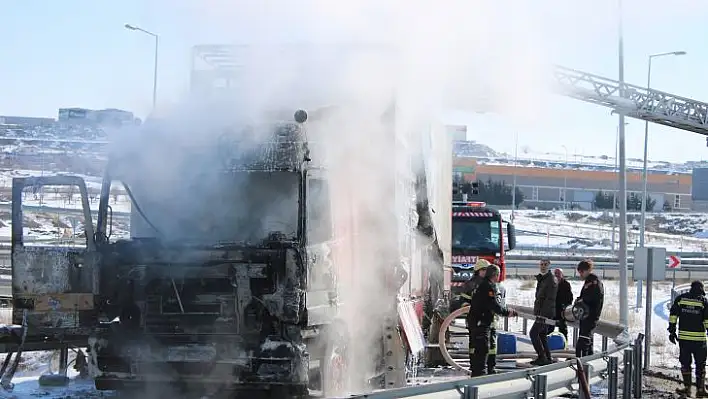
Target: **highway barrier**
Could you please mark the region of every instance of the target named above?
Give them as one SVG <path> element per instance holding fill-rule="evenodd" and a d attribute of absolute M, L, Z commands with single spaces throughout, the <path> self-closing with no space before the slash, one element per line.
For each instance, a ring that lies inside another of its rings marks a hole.
<path fill-rule="evenodd" d="M 625 343 L 613 346 L 597 354 L 540 367 L 485 376 L 403 388 L 377 391 L 369 393 L 346 396 L 349 398 L 376 399 L 413 398 L 465 399 L 492 398 L 509 399 L 550 398 L 579 392 L 577 363 L 580 364 L 590 386 L 607 379 L 607 398 L 619 398 L 621 391 L 624 398 L 641 398 L 641 386 L 642 344 L 644 336 L 640 333 L 633 343 Z M 619 375 L 626 376 L 620 380 Z"/>

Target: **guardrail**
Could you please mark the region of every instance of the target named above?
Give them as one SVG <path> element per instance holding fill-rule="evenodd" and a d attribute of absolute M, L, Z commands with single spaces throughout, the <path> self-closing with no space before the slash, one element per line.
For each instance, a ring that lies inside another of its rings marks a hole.
<path fill-rule="evenodd" d="M 549 254 L 578 255 L 594 256 L 598 255 L 611 256 L 615 256 L 617 250 L 613 251 L 608 248 L 564 248 L 556 246 L 534 245 L 517 244 L 513 251 L 508 254 L 512 256 L 517 255 L 522 255 L 523 252 L 527 252 Z M 708 258 L 708 252 L 684 251 L 667 251 L 667 255 L 677 255 L 683 258 Z M 634 250 L 632 249 L 627 249 L 628 256 L 633 256 Z"/>
<path fill-rule="evenodd" d="M 404 388 L 392 389 L 350 396 L 348 398 L 388 399 L 401 398 L 420 398 L 431 397 L 443 399 L 468 399 L 491 398 L 509 399 L 550 398 L 574 393 L 579 390 L 578 383 L 577 360 L 582 365 L 588 384 L 592 385 L 606 379 L 608 383 L 608 398 L 615 399 L 619 397 L 620 385 L 620 374 L 624 375 L 621 388 L 623 398 L 641 398 L 641 374 L 643 334 L 639 334 L 632 344 L 621 344 L 593 355 L 536 368 L 485 376 Z M 622 367 L 618 360 L 622 355 Z"/>

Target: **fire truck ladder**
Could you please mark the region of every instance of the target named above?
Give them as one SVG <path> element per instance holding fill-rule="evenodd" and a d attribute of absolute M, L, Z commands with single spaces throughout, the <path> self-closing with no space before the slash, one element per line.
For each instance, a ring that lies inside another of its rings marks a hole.
<path fill-rule="evenodd" d="M 560 94 L 583 101 L 604 106 L 612 109 L 627 116 L 668 126 L 701 134 L 708 136 L 708 104 L 706 103 L 656 90 L 624 83 L 624 96 L 620 96 L 620 82 L 600 76 L 559 66 L 556 66 L 553 72 L 555 90 Z"/>

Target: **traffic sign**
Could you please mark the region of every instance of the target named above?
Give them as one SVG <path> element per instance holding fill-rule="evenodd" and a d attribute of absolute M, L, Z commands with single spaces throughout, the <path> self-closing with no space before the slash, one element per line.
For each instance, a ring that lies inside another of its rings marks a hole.
<path fill-rule="evenodd" d="M 645 281 L 649 280 L 654 281 L 661 281 L 665 280 L 667 265 L 667 257 L 665 248 L 642 247 L 634 249 L 633 276 L 634 281 Z"/>
<path fill-rule="evenodd" d="M 680 256 L 672 255 L 668 257 L 668 267 L 672 269 L 680 268 L 681 262 Z"/>

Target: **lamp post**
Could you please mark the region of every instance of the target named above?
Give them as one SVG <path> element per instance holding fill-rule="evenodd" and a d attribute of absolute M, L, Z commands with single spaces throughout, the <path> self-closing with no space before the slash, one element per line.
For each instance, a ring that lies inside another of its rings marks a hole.
<path fill-rule="evenodd" d="M 619 320 L 621 325 L 628 326 L 628 276 L 627 253 L 627 218 L 626 195 L 626 154 L 625 131 L 625 118 L 624 114 L 620 112 L 618 117 L 619 126 L 618 143 L 619 165 L 619 197 L 620 202 L 619 207 L 620 218 L 619 225 L 619 252 L 618 256 L 619 270 L 620 311 Z M 618 68 L 619 94 L 622 99 L 626 97 L 624 77 L 624 57 L 622 4 L 622 0 L 618 0 Z"/>
<path fill-rule="evenodd" d="M 511 222 L 513 223 L 514 221 L 516 205 L 516 191 L 517 177 L 517 173 L 516 168 L 517 170 L 518 154 L 518 131 L 515 135 L 515 141 L 514 164 L 513 182 L 512 193 L 512 203 Z"/>
<path fill-rule="evenodd" d="M 565 154 L 564 176 L 563 202 L 563 210 L 567 209 L 567 184 L 568 162 L 568 150 L 566 146 L 562 145 L 563 150 L 564 148 Z"/>
<path fill-rule="evenodd" d="M 647 160 L 648 154 L 648 142 L 649 122 L 645 120 L 644 150 L 643 157 L 643 191 L 641 205 L 640 228 L 639 247 L 645 247 L 645 229 L 646 207 L 648 197 L 647 192 L 648 170 Z M 685 55 L 686 51 L 677 51 L 673 52 L 659 53 L 657 54 L 649 55 L 648 60 L 647 91 L 650 91 L 651 81 L 651 67 L 653 58 L 668 56 L 678 56 Z M 650 106 L 649 102 L 646 106 Z"/>
<path fill-rule="evenodd" d="M 138 31 L 144 33 L 153 37 L 155 41 L 154 58 L 153 86 L 153 96 L 152 100 L 153 106 L 153 112 L 156 106 L 157 92 L 158 66 L 158 58 L 159 38 L 157 34 L 151 32 L 136 26 L 125 24 L 124 27 L 129 30 Z"/>

